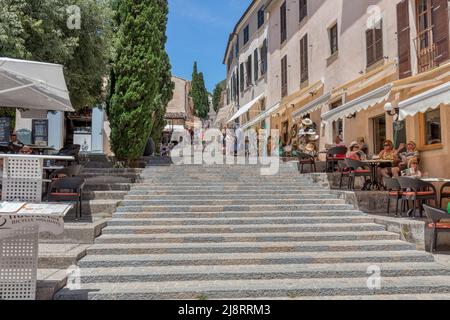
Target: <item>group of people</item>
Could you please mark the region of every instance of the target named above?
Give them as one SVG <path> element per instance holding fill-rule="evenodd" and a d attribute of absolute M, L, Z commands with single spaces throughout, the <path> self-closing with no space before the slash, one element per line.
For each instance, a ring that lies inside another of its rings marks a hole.
<path fill-rule="evenodd" d="M 401 176 L 422 177 L 423 174 L 419 167 L 420 161 L 420 155 L 415 142 L 411 141 L 406 144 L 402 143 L 397 150 L 391 140 L 385 140 L 383 146 L 383 150 L 378 155 L 378 159 L 381 160 L 390 161 L 390 163 L 380 163 L 378 170 L 378 177 L 380 181 L 385 177 L 397 177 Z M 369 157 L 367 144 L 365 144 L 364 139 L 360 138 L 358 141 L 352 142 L 349 147 L 349 151 L 346 158 L 362 161 L 365 160 Z"/>
<path fill-rule="evenodd" d="M 11 135 L 10 141 L 8 145 L 7 146 L 3 148 L 3 152 L 7 153 L 22 154 L 29 155 L 34 153 L 34 152 L 31 148 L 20 141 L 18 140 L 17 135 L 14 131 Z"/>

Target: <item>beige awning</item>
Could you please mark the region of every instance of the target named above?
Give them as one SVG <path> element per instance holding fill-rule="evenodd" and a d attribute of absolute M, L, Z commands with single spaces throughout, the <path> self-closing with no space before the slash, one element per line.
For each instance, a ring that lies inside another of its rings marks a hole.
<path fill-rule="evenodd" d="M 450 81 L 444 84 L 423 93 L 413 97 L 404 101 L 399 104 L 400 115 L 399 120 L 403 120 L 409 116 L 414 116 L 419 113 L 424 113 L 430 110 L 438 108 L 441 104 L 450 104 Z"/>
<path fill-rule="evenodd" d="M 324 104 L 328 103 L 331 97 L 331 92 L 327 94 L 322 96 L 315 100 L 309 103 L 297 111 L 292 114 L 293 119 L 294 118 L 300 118 L 304 116 L 322 108 Z"/>
<path fill-rule="evenodd" d="M 391 83 L 366 94 L 356 99 L 345 104 L 322 115 L 322 122 L 326 124 L 331 123 L 338 120 L 343 119 L 353 114 L 361 111 L 366 110 L 378 104 L 388 100 L 392 90 L 393 84 Z"/>

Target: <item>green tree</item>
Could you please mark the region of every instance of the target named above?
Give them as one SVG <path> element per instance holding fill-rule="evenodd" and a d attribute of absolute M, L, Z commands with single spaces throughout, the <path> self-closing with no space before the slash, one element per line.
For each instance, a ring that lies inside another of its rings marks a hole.
<path fill-rule="evenodd" d="M 64 65 L 64 71 L 73 106 L 78 109 L 101 102 L 103 90 L 103 79 L 108 73 L 108 61 L 110 53 L 111 25 L 111 17 L 112 11 L 108 0 L 0 0 L 0 56 L 22 59 L 27 59 Z M 67 22 L 70 15 L 67 11 L 68 6 L 76 5 L 80 8 L 81 20 L 81 29 L 68 29 Z"/>
<path fill-rule="evenodd" d="M 225 87 L 226 81 L 224 80 L 216 84 L 215 88 L 213 92 L 213 107 L 216 113 L 217 112 L 218 112 L 220 108 L 220 104 L 223 90 L 225 90 Z"/>
<path fill-rule="evenodd" d="M 115 57 L 113 65 L 111 81 L 111 99 L 108 109 L 108 113 L 111 126 L 111 134 L 110 139 L 113 150 L 119 160 L 130 163 L 142 156 L 149 137 L 153 136 L 156 141 L 160 139 L 164 125 L 163 117 L 168 103 L 172 99 L 174 85 L 171 80 L 171 68 L 168 56 L 165 49 L 168 8 L 167 0 L 121 0 L 117 11 L 118 33 L 115 43 Z"/>
<path fill-rule="evenodd" d="M 208 115 L 209 111 L 209 103 L 208 96 L 209 94 L 205 86 L 204 77 L 202 72 L 199 73 L 197 63 L 195 61 L 193 69 L 191 85 L 191 92 L 190 94 L 193 100 L 195 113 L 198 117 L 202 119 L 206 119 Z"/>

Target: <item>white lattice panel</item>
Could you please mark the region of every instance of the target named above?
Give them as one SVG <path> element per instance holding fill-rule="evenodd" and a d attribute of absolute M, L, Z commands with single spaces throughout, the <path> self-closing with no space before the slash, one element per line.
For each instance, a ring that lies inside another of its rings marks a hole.
<path fill-rule="evenodd" d="M 39 229 L 37 225 L 33 227 L 28 227 L 13 231 L 11 236 L 0 240 L 0 300 L 34 300 L 36 295 L 37 259 L 38 261 L 38 237 Z"/>
<path fill-rule="evenodd" d="M 43 159 L 28 158 L 6 158 L 4 167 L 3 176 L 2 199 L 4 201 L 14 201 L 37 202 L 41 202 L 42 196 Z"/>

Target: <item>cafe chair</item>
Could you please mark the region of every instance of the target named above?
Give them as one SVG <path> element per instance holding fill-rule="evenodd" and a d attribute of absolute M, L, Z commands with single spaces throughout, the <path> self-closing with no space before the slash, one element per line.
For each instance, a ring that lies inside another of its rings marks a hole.
<path fill-rule="evenodd" d="M 327 172 L 335 172 L 336 166 L 336 164 L 340 162 L 345 160 L 346 155 L 348 151 L 347 147 L 341 146 L 343 147 L 336 147 L 332 148 L 327 151 L 326 160 L 326 164 Z"/>
<path fill-rule="evenodd" d="M 311 171 L 311 173 L 315 173 L 317 172 L 316 168 L 316 164 L 315 157 L 311 155 L 304 153 L 299 153 L 298 156 L 298 160 L 299 160 L 298 164 L 298 168 L 300 173 L 304 173 L 304 166 L 306 165 L 310 165 Z"/>
<path fill-rule="evenodd" d="M 82 217 L 82 194 L 85 183 L 84 178 L 78 177 L 67 177 L 58 179 L 51 182 L 48 189 L 47 198 L 48 202 L 76 202 L 76 213 L 75 218 L 77 219 Z"/>
<path fill-rule="evenodd" d="M 385 186 L 388 191 L 388 203 L 387 210 L 388 216 L 390 215 L 391 203 L 393 199 L 396 203 L 396 208 L 395 217 L 399 216 L 399 206 L 400 202 L 402 202 L 402 206 L 400 216 L 402 216 L 402 213 L 406 211 L 406 206 L 408 202 L 403 200 L 403 190 L 398 180 L 394 178 L 390 178 L 386 177 L 384 179 Z"/>
<path fill-rule="evenodd" d="M 49 179 L 53 181 L 53 180 L 57 179 L 62 176 L 63 177 L 74 177 L 78 176 L 83 168 L 83 166 L 81 165 L 73 165 L 62 169 L 56 170 L 50 175 Z"/>
<path fill-rule="evenodd" d="M 428 219 L 432 221 L 431 223 L 426 226 L 432 230 L 432 234 L 431 253 L 437 251 L 438 240 L 438 236 L 440 232 L 450 232 L 450 222 L 441 222 L 444 220 L 450 220 L 450 215 L 446 211 L 426 205 L 423 206 Z"/>
<path fill-rule="evenodd" d="M 402 200 L 407 201 L 413 201 L 413 208 L 411 213 L 416 217 L 416 213 L 417 205 L 419 204 L 420 217 L 423 217 L 423 204 L 427 203 L 428 204 L 430 200 L 433 200 L 435 205 L 439 204 L 438 203 L 436 187 L 432 184 L 413 177 L 398 177 L 397 179 L 399 182 L 402 189 L 405 190 L 402 195 Z"/>
<path fill-rule="evenodd" d="M 349 179 L 350 177 L 349 185 L 353 190 L 355 189 L 355 185 L 356 177 L 363 177 L 366 185 L 367 181 L 367 180 L 371 178 L 371 172 L 370 170 L 365 163 L 356 160 L 350 159 L 348 159 L 348 158 L 344 160 L 346 165 L 349 169 Z"/>
<path fill-rule="evenodd" d="M 446 189 L 450 189 L 450 182 L 448 182 L 443 185 L 440 191 L 440 205 L 441 209 L 443 207 L 443 203 L 444 199 L 450 199 L 450 190 L 446 190 Z"/>
<path fill-rule="evenodd" d="M 73 145 L 68 145 L 61 149 L 57 155 L 62 156 L 69 156 L 74 157 L 76 163 L 79 164 L 79 155 L 81 148 L 81 146 L 77 144 L 71 144 Z"/>
<path fill-rule="evenodd" d="M 338 162 L 338 167 L 340 174 L 339 190 L 343 188 L 343 183 L 345 178 L 348 179 L 347 182 L 347 188 L 350 189 L 351 189 L 350 181 L 351 183 L 350 174 L 350 169 L 346 164 L 345 162 Z"/>

